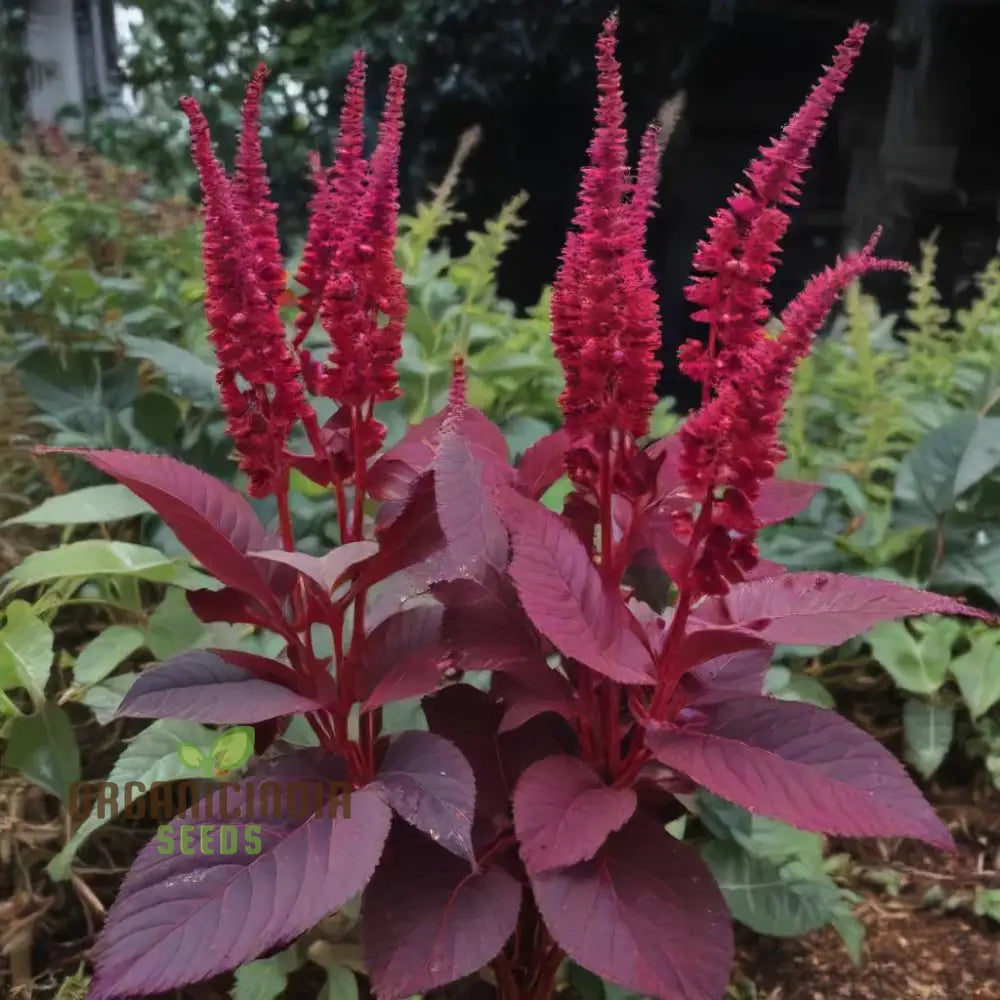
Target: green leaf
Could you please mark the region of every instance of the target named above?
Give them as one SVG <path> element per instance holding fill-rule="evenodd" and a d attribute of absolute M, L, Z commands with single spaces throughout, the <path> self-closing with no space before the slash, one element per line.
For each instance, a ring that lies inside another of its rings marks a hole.
<path fill-rule="evenodd" d="M 198 586 L 186 562 L 169 558 L 156 549 L 127 542 L 93 539 L 70 543 L 53 549 L 31 553 L 4 577 L 12 589 L 19 589 L 58 579 L 83 579 L 101 576 L 128 576 L 155 582 L 181 582 Z"/>
<path fill-rule="evenodd" d="M 157 660 L 165 660 L 187 650 L 197 648 L 213 648 L 232 649 L 241 647 L 246 637 L 253 632 L 252 626 L 223 623 L 203 623 L 190 608 L 183 590 L 176 588 L 169 588 L 157 609 L 150 616 L 144 632 L 144 643 Z"/>
<path fill-rule="evenodd" d="M 955 494 L 959 496 L 978 483 L 1000 465 L 1000 417 L 979 417 L 955 475 Z"/>
<path fill-rule="evenodd" d="M 977 719 L 1000 700 L 1000 630 L 993 629 L 972 636 L 970 649 L 951 662 L 950 669 L 958 684 L 965 702 L 973 719 Z"/>
<path fill-rule="evenodd" d="M 825 708 L 833 708 L 835 704 L 833 697 L 819 681 L 808 675 L 780 665 L 773 665 L 768 670 L 765 681 L 765 688 L 768 693 L 783 700 L 805 702 Z"/>
<path fill-rule="evenodd" d="M 503 430 L 513 457 L 519 456 L 541 438 L 550 433 L 552 429 L 547 423 L 534 417 L 526 416 L 515 416 L 504 424 Z"/>
<path fill-rule="evenodd" d="M 317 1000 L 358 1000 L 359 994 L 357 978 L 352 970 L 343 966 L 332 966 L 327 968 L 326 980 L 318 995 Z"/>
<path fill-rule="evenodd" d="M 32 607 L 23 601 L 14 600 L 5 609 L 6 621 L 0 632 L 0 690 L 21 687 L 27 691 L 37 710 L 44 704 L 44 693 L 50 674 L 53 661 L 54 637 L 51 628 L 36 615 Z"/>
<path fill-rule="evenodd" d="M 842 909 L 833 916 L 832 924 L 844 944 L 853 965 L 860 966 L 863 958 L 863 946 L 866 934 L 865 926 L 847 907 L 842 904 Z"/>
<path fill-rule="evenodd" d="M 867 634 L 866 638 L 871 646 L 873 656 L 891 675 L 898 686 L 904 690 L 918 694 L 934 694 L 945 681 L 950 660 L 935 656 L 933 649 L 928 652 L 902 622 L 886 622 L 878 625 Z"/>
<path fill-rule="evenodd" d="M 54 1000 L 85 1000 L 90 989 L 91 977 L 85 974 L 82 967 L 78 971 L 65 979 L 60 985 Z"/>
<path fill-rule="evenodd" d="M 215 368 L 189 351 L 161 339 L 125 335 L 121 338 L 128 356 L 148 360 L 160 371 L 170 391 L 181 399 L 186 399 L 206 408 L 218 409 L 219 405 Z"/>
<path fill-rule="evenodd" d="M 916 768 L 924 778 L 928 778 L 939 768 L 950 748 L 954 731 L 954 710 L 952 706 L 932 704 L 916 698 L 906 700 L 903 712 L 903 722 L 906 760 Z"/>
<path fill-rule="evenodd" d="M 558 513 L 562 512 L 563 506 L 566 498 L 572 490 L 572 483 L 567 476 L 562 476 L 546 491 L 541 498 L 541 503 L 548 508 Z"/>
<path fill-rule="evenodd" d="M 944 534 L 944 557 L 936 568 L 928 584 L 935 588 L 961 588 L 978 587 L 1000 604 L 1000 524 L 979 522 L 973 527 L 965 527 Z"/>
<path fill-rule="evenodd" d="M 32 715 L 16 717 L 11 721 L 7 736 L 8 740 L 4 760 L 6 765 L 18 771 L 37 785 L 68 803 L 70 785 L 81 777 L 79 751 L 69 718 L 61 707 L 49 704 L 43 710 Z"/>
<path fill-rule="evenodd" d="M 213 732 L 196 723 L 176 720 L 157 720 L 127 743 L 107 778 L 116 786 L 116 801 L 118 810 L 124 810 L 126 803 L 126 782 L 139 782 L 147 789 L 157 782 L 177 780 L 190 776 L 178 756 L 178 749 L 183 744 L 198 744 L 207 747 L 213 736 Z M 91 834 L 111 819 L 110 815 L 98 816 L 92 812 L 82 823 L 65 846 L 48 865 L 47 871 L 55 881 L 68 878 L 71 864 L 79 848 Z"/>
<path fill-rule="evenodd" d="M 977 885 L 973 900 L 973 911 L 975 915 L 989 918 L 1000 923 L 1000 889 L 992 889 Z"/>
<path fill-rule="evenodd" d="M 287 986 L 288 975 L 302 965 L 303 960 L 297 945 L 293 946 L 267 958 L 254 961 L 240 967 L 235 971 L 235 983 L 230 994 L 232 1000 L 274 1000 L 283 994 Z"/>
<path fill-rule="evenodd" d="M 901 464 L 895 484 L 894 499 L 899 511 L 900 523 L 933 526 L 954 508 L 957 498 L 991 472 L 1000 462 L 1000 418 L 985 418 L 973 413 L 963 413 L 923 437 Z"/>
<path fill-rule="evenodd" d="M 734 918 L 759 933 L 781 936 L 797 936 L 819 928 L 830 921 L 840 899 L 839 889 L 824 872 L 814 873 L 801 863 L 792 862 L 781 865 L 766 858 L 752 855 L 736 844 L 713 840 L 702 848 L 702 855 L 720 886 Z"/>
<path fill-rule="evenodd" d="M 109 523 L 152 512 L 152 508 L 124 486 L 116 483 L 85 488 L 49 498 L 32 510 L 7 520 L 3 524 L 53 525 L 67 525 Z"/>
<path fill-rule="evenodd" d="M 82 686 L 91 686 L 103 680 L 110 674 L 126 659 L 144 645 L 144 635 L 141 629 L 129 626 L 113 625 L 108 627 L 81 650 L 73 667 L 74 682 Z"/>
<path fill-rule="evenodd" d="M 82 703 L 93 711 L 96 721 L 103 726 L 111 722 L 126 693 L 139 674 L 134 672 L 108 677 L 101 682 L 87 689 L 83 694 Z"/>

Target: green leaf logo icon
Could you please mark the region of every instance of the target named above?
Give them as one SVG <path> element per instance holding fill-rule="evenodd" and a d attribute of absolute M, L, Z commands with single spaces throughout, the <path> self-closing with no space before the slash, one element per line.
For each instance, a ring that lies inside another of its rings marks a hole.
<path fill-rule="evenodd" d="M 201 770 L 206 759 L 205 753 L 193 744 L 187 743 L 181 743 L 178 749 L 178 756 L 182 764 L 186 767 L 192 769 Z"/>
<path fill-rule="evenodd" d="M 240 767 L 248 761 L 253 752 L 255 736 L 252 726 L 239 726 L 227 730 L 219 735 L 213 743 L 210 753 L 212 763 L 217 776 Z"/>

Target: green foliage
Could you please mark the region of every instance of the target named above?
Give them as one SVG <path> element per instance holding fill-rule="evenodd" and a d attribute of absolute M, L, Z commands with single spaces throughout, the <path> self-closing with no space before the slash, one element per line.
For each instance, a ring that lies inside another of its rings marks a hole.
<path fill-rule="evenodd" d="M 397 255 L 406 276 L 409 306 L 403 358 L 399 367 L 407 422 L 416 423 L 440 409 L 446 400 L 454 355 L 466 357 L 469 403 L 482 409 L 508 433 L 515 451 L 520 451 L 558 424 L 557 401 L 563 375 L 552 353 L 548 312 L 549 289 L 544 290 L 537 305 L 520 317 L 511 303 L 497 295 L 496 274 L 502 256 L 516 238 L 526 197 L 522 194 L 512 197 L 482 231 L 467 234 L 469 249 L 462 256 L 453 256 L 441 239 L 444 228 L 462 218 L 450 204 L 454 177 L 439 188 L 434 198 L 419 205 L 413 215 L 401 218 Z"/>
<path fill-rule="evenodd" d="M 837 861 L 824 859 L 824 841 L 821 835 L 800 831 L 749 812 L 706 793 L 699 793 L 699 817 L 712 838 L 702 845 L 702 855 L 720 885 L 733 917 L 759 933 L 777 936 L 797 936 L 830 924 L 839 931 L 854 961 L 859 961 L 863 928 L 851 912 L 857 896 L 837 885 L 831 873 Z"/>
<path fill-rule="evenodd" d="M 977 278 L 975 298 L 967 309 L 953 313 L 943 307 L 935 283 L 936 248 L 932 240 L 924 243 L 920 262 L 910 275 L 910 303 L 903 322 L 882 314 L 857 285 L 847 295 L 844 314 L 798 374 L 783 434 L 789 457 L 784 475 L 823 482 L 827 487 L 800 517 L 766 535 L 765 553 L 793 568 L 820 568 L 871 575 L 965 596 L 979 605 L 996 608 L 1000 598 L 1000 258 L 991 262 Z M 820 677 L 848 684 L 874 662 L 887 672 L 904 698 L 902 720 L 906 759 L 927 778 L 937 771 L 955 741 L 969 753 L 995 761 L 1000 744 L 994 733 L 995 711 L 1000 699 L 1000 660 L 996 659 L 996 629 L 932 617 L 919 622 L 878 625 L 868 636 L 869 657 L 858 643 L 826 656 L 819 665 Z"/>

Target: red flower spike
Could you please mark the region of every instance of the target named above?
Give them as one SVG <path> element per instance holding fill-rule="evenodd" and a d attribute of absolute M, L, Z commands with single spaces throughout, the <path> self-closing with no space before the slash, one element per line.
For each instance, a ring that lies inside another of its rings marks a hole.
<path fill-rule="evenodd" d="M 452 380 L 449 390 L 449 408 L 456 410 L 462 410 L 467 404 L 466 400 L 467 394 L 467 381 L 464 357 L 456 354 L 453 359 L 453 369 Z"/>
<path fill-rule="evenodd" d="M 260 498 L 276 491 L 287 469 L 285 447 L 293 424 L 312 415 L 299 382 L 299 367 L 285 340 L 285 332 L 271 284 L 247 225 L 239 210 L 237 194 L 212 150 L 209 126 L 196 101 L 185 97 L 180 104 L 190 121 L 193 158 L 202 182 L 204 220 L 203 256 L 206 287 L 205 308 L 211 338 L 219 364 L 218 382 L 223 409 L 227 416 L 227 430 L 238 452 L 240 469 L 249 477 L 251 494 Z M 243 198 L 249 189 L 244 183 Z"/>
<path fill-rule="evenodd" d="M 707 239 L 700 244 L 693 260 L 698 275 L 687 291 L 689 299 L 702 307 L 694 316 L 710 325 L 709 347 L 691 341 L 679 351 L 682 371 L 705 385 L 705 403 L 682 427 L 680 471 L 692 498 L 708 507 L 693 560 L 690 583 L 699 593 L 722 594 L 756 564 L 755 540 L 759 524 L 752 508 L 763 481 L 771 477 L 784 456 L 777 433 L 797 362 L 808 354 L 814 337 L 844 287 L 868 271 L 906 268 L 898 262 L 880 260 L 872 256 L 878 232 L 861 251 L 851 254 L 812 279 L 781 315 L 784 332 L 775 340 L 764 331 L 779 243 L 790 221 L 781 206 L 793 204 L 811 151 L 864 39 L 868 26 L 856 25 L 836 51 L 834 60 L 779 138 L 766 147 L 746 171 L 750 187 L 740 187 L 712 221 Z"/>
<path fill-rule="evenodd" d="M 655 130 L 646 132 L 637 180 L 630 180 L 627 164 L 620 68 L 615 56 L 617 21 L 613 16 L 607 20 L 597 46 L 599 97 L 593 138 L 588 151 L 589 163 L 584 169 L 577 208 L 552 293 L 553 346 L 567 379 L 560 401 L 567 429 L 572 436 L 605 435 L 613 428 L 641 437 L 647 430 L 655 399 L 655 384 L 660 366 L 654 355 L 660 338 L 657 298 L 644 249 L 644 231 L 655 187 L 660 146 Z"/>
<path fill-rule="evenodd" d="M 268 72 L 266 65 L 260 63 L 255 70 L 247 87 L 242 108 L 242 127 L 236 159 L 236 175 L 234 185 L 234 201 L 250 239 L 254 256 L 253 263 L 261 285 L 273 303 L 278 304 L 285 292 L 287 284 L 278 232 L 276 206 L 270 199 L 270 186 L 262 155 L 260 136 L 260 100 Z"/>
<path fill-rule="evenodd" d="M 403 124 L 402 113 L 406 67 L 398 66 L 392 70 L 376 148 L 361 204 L 354 206 L 355 224 L 348 224 L 333 254 L 333 262 L 322 305 L 321 319 L 334 347 L 326 366 L 323 394 L 347 406 L 396 398 L 399 390 L 395 365 L 401 353 L 401 340 L 406 311 L 406 299 L 400 270 L 396 267 L 394 250 L 398 209 L 398 162 Z M 334 208 L 338 219 L 347 218 L 347 206 L 341 202 L 336 176 L 334 180 Z"/>
<path fill-rule="evenodd" d="M 836 50 L 832 64 L 814 86 L 800 110 L 793 116 L 779 138 L 761 149 L 760 156 L 745 170 L 750 187 L 738 186 L 727 205 L 713 217 L 706 239 L 699 244 L 693 262 L 697 276 L 685 291 L 690 301 L 702 307 L 693 317 L 710 325 L 708 357 L 688 347 L 681 359 L 681 370 L 693 379 L 708 384 L 721 377 L 721 370 L 738 366 L 742 355 L 763 337 L 770 295 L 767 285 L 773 276 L 782 238 L 790 220 L 780 206 L 794 205 L 810 152 L 818 140 L 833 103 L 859 53 L 869 27 L 864 24 L 856 24 Z"/>
<path fill-rule="evenodd" d="M 365 53 L 358 49 L 354 54 L 347 80 L 344 103 L 342 108 L 333 164 L 327 173 L 323 171 L 317 156 L 311 162 L 315 192 L 309 208 L 309 229 L 296 281 L 307 289 L 299 301 L 300 313 L 296 320 L 295 347 L 299 347 L 311 329 L 320 308 L 336 246 L 348 238 L 348 231 L 355 224 L 364 193 L 367 164 L 363 156 L 364 132 Z M 319 390 L 310 385 L 310 392 Z"/>

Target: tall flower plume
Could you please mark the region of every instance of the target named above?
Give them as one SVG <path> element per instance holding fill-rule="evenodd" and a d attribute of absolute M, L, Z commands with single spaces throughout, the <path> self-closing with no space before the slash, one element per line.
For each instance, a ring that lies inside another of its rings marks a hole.
<path fill-rule="evenodd" d="M 325 369 L 323 394 L 349 407 L 395 398 L 399 391 L 395 365 L 400 355 L 406 304 L 401 272 L 396 265 L 394 252 L 399 205 L 398 166 L 403 125 L 402 113 L 406 72 L 402 65 L 392 68 L 378 138 L 361 196 L 354 195 L 356 176 L 348 172 L 334 177 L 332 184 L 333 199 L 343 230 L 332 255 L 330 275 L 324 291 L 320 316 L 333 348 Z"/>
<path fill-rule="evenodd" d="M 906 265 L 874 257 L 877 232 L 867 245 L 814 277 L 781 314 L 783 332 L 774 338 L 763 327 L 769 316 L 770 286 L 789 219 L 783 207 L 794 205 L 810 153 L 864 41 L 868 25 L 857 24 L 838 48 L 830 65 L 778 139 L 765 148 L 745 172 L 749 185 L 740 185 L 711 222 L 707 238 L 698 246 L 694 260 L 696 276 L 686 294 L 700 308 L 694 315 L 709 326 L 708 344 L 690 340 L 680 351 L 682 371 L 703 384 L 703 405 L 682 426 L 680 471 L 693 500 L 701 505 L 701 517 L 689 529 L 694 547 L 693 584 L 703 593 L 725 593 L 730 583 L 742 579 L 757 563 L 756 533 L 759 527 L 753 508 L 763 481 L 772 476 L 784 455 L 779 443 L 779 427 L 796 365 L 811 349 L 812 341 L 845 286 L 872 270 L 905 269 Z"/>
<path fill-rule="evenodd" d="M 594 133 L 580 187 L 579 201 L 552 293 L 553 345 L 567 380 L 560 400 L 568 430 L 575 436 L 607 434 L 614 427 L 638 437 L 646 433 L 656 400 L 655 387 L 660 366 L 655 357 L 661 334 L 657 298 L 643 244 L 657 176 L 660 145 L 655 129 L 650 128 L 644 140 L 636 179 L 628 169 L 620 67 L 615 56 L 617 19 L 608 18 L 597 46 L 598 87 L 599 93 Z"/>
<path fill-rule="evenodd" d="M 239 456 L 239 466 L 249 477 L 251 495 L 262 497 L 279 490 L 288 467 L 286 446 L 292 426 L 299 420 L 315 420 L 299 381 L 299 366 L 286 341 L 279 306 L 284 280 L 273 205 L 269 199 L 269 187 L 261 158 L 258 132 L 259 102 L 265 71 L 260 67 L 251 80 L 243 110 L 243 125 L 235 181 L 231 181 L 213 153 L 209 126 L 196 100 L 187 96 L 180 103 L 190 122 L 193 158 L 201 181 L 204 221 L 203 256 L 206 287 L 205 308 L 211 338 L 219 364 L 217 379 L 229 434 Z"/>
<path fill-rule="evenodd" d="M 364 154 L 365 53 L 359 50 L 354 53 L 348 77 L 340 120 L 333 165 L 327 170 L 322 169 L 318 156 L 313 158 L 313 180 L 315 191 L 310 205 L 308 234 L 296 281 L 306 289 L 299 301 L 299 313 L 297 317 L 295 345 L 299 347 L 309 332 L 319 312 L 329 276 L 329 269 L 338 243 L 346 239 L 349 231 L 356 223 L 365 188 L 367 165 Z"/>

